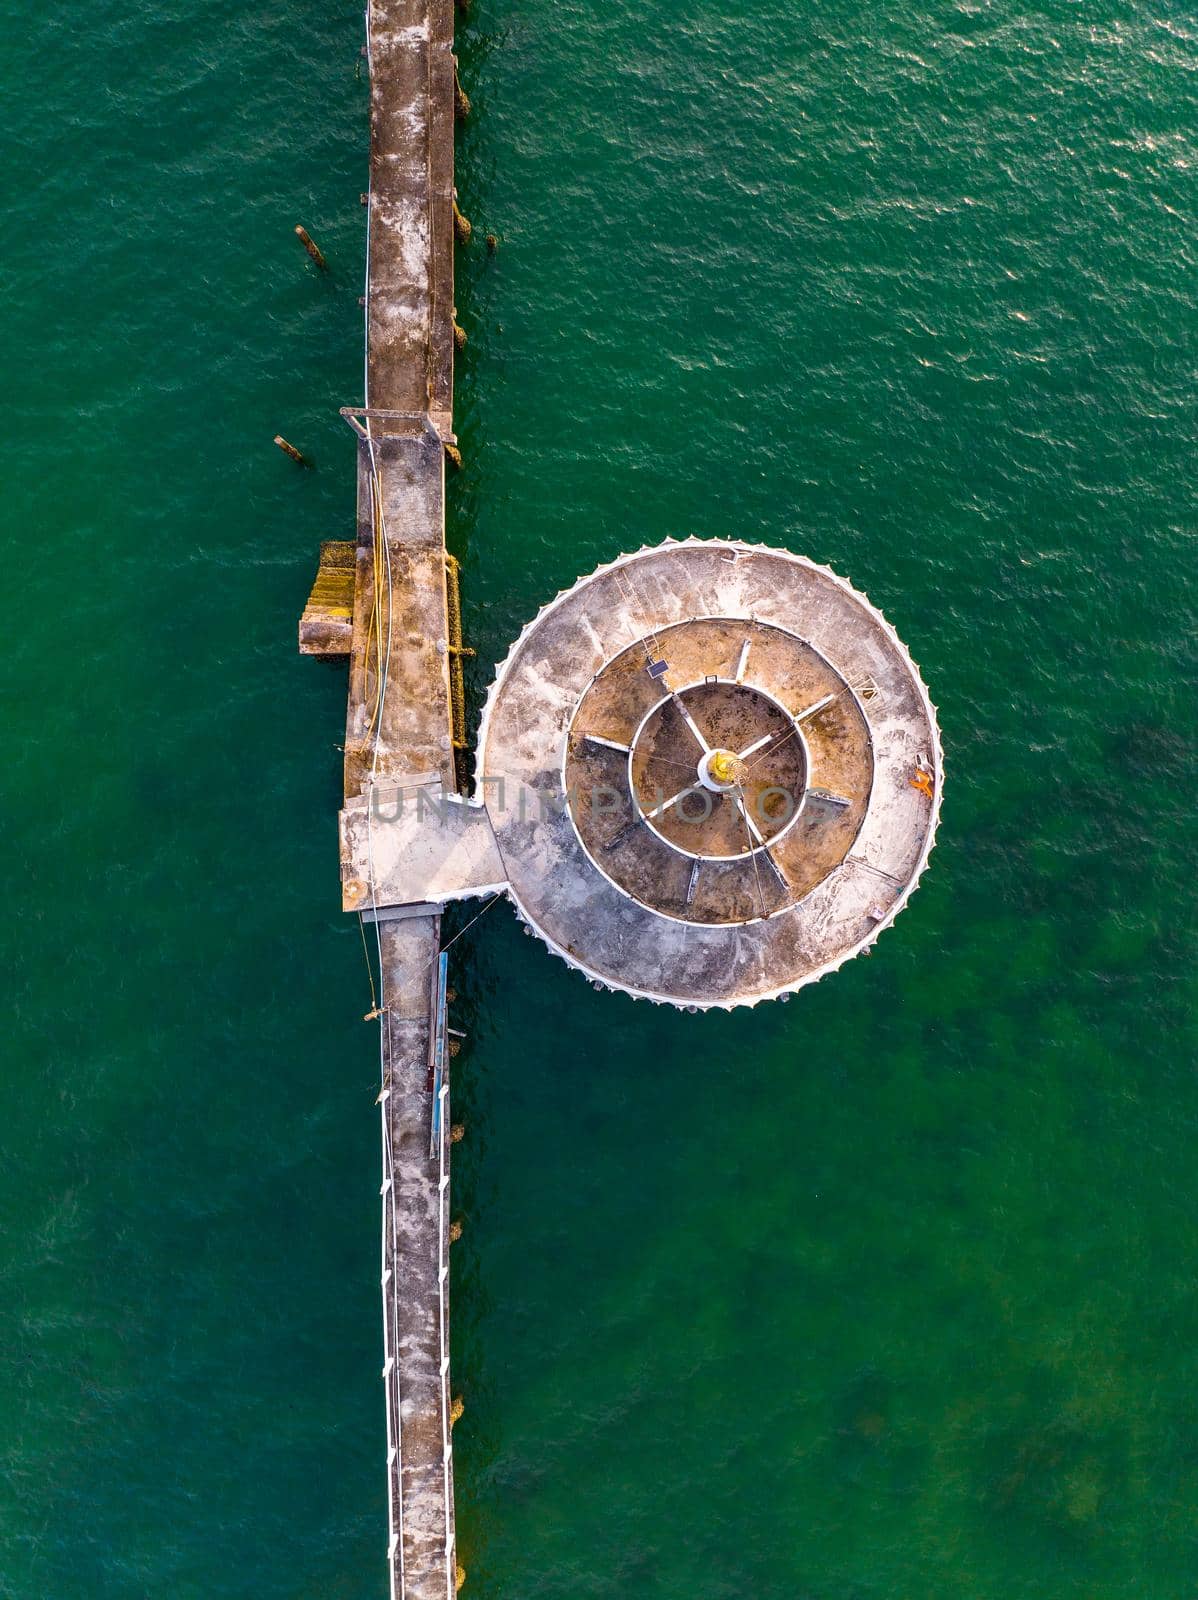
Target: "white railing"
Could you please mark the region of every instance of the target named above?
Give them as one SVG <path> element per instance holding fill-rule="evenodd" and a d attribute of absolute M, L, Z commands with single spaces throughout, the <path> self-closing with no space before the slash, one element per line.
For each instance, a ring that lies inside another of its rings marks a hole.
<path fill-rule="evenodd" d="M 389 1119 L 389 1103 L 391 1092 L 387 1014 L 380 1020 L 380 1052 L 382 1060 L 382 1086 L 380 1097 L 383 1180 L 382 1184 L 381 1285 L 383 1308 L 384 1376 L 386 1416 L 389 1536 L 388 1555 L 391 1600 L 406 1600 L 406 1568 L 404 1544 L 403 1500 L 402 1392 L 398 1354 L 399 1303 L 398 1298 L 398 1228 L 395 1203 L 393 1153 Z M 390 1241 L 390 1265 L 387 1258 Z"/>
<path fill-rule="evenodd" d="M 449 1174 L 447 1170 L 447 1153 L 450 1137 L 448 1122 L 449 1104 L 449 1082 L 443 1078 L 435 1092 L 434 1115 L 439 1119 L 438 1192 L 438 1310 L 440 1398 L 442 1437 L 442 1475 L 446 1577 L 446 1593 L 449 1600 L 457 1594 L 452 1477 L 451 1410 L 448 1305 L 448 1206 Z M 434 1025 L 442 1026 L 442 1020 L 437 1018 Z"/>
<path fill-rule="evenodd" d="M 382 1140 L 382 1201 L 383 1221 L 381 1262 L 383 1299 L 384 1365 L 387 1435 L 390 1593 L 393 1600 L 406 1600 L 407 1576 L 404 1523 L 402 1388 L 399 1354 L 400 1304 L 400 1244 L 395 1189 L 394 1151 L 389 1103 L 393 1092 L 388 1066 L 384 1068 L 384 1086 L 380 1097 Z M 433 1102 L 439 1127 L 436 1174 L 438 1189 L 437 1236 L 437 1301 L 438 1334 L 436 1347 L 442 1451 L 441 1467 L 444 1539 L 445 1591 L 448 1600 L 457 1594 L 453 1496 L 448 1295 L 448 1216 L 449 1194 L 448 1150 L 450 1142 L 448 1081 L 440 1082 Z M 387 1035 L 385 1015 L 382 1021 L 384 1040 Z"/>

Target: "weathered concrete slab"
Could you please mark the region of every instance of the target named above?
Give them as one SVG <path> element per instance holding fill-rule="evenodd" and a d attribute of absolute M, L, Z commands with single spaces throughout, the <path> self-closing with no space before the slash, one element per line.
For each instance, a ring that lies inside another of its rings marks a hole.
<path fill-rule="evenodd" d="M 375 785 L 369 797 L 348 804 L 341 814 L 343 909 L 353 910 L 431 902 L 438 904 L 506 888 L 506 873 L 487 809 L 441 789 L 440 784 Z"/>
<path fill-rule="evenodd" d="M 425 769 L 444 773 L 447 786 L 453 783 L 452 738 L 450 727 L 444 536 L 444 451 L 431 425 L 413 434 L 387 434 L 360 450 L 359 495 L 359 537 L 345 753 L 345 791 L 348 797 L 361 794 L 370 775 L 386 778 Z"/>
<path fill-rule="evenodd" d="M 371 100 L 370 226 L 367 349 L 370 404 L 400 412 L 448 414 L 452 406 L 453 225 L 452 220 L 454 118 L 453 0 L 369 0 L 368 17 Z"/>
<path fill-rule="evenodd" d="M 388 1425 L 388 1474 L 392 1520 L 390 1551 L 393 1593 L 409 1600 L 447 1600 L 455 1591 L 452 1458 L 450 1450 L 448 1362 L 449 1340 L 449 1284 L 440 1272 L 448 1263 L 449 1197 L 440 1177 L 448 1178 L 449 1096 L 442 1109 L 440 1146 L 430 1159 L 429 1140 L 433 1106 L 429 1069 L 432 980 L 440 944 L 439 919 L 424 917 L 380 925 L 386 990 L 383 1026 L 383 1236 L 384 1378 Z"/>

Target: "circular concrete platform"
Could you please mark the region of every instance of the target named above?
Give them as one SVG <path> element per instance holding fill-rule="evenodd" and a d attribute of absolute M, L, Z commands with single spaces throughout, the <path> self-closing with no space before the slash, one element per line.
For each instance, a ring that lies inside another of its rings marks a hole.
<path fill-rule="evenodd" d="M 599 984 L 686 1007 L 734 1006 L 784 994 L 824 975 L 869 944 L 900 910 L 918 880 L 933 841 L 940 799 L 940 746 L 934 710 L 910 656 L 878 610 L 830 571 L 789 553 L 737 542 L 678 540 L 619 559 L 562 593 L 527 627 L 496 674 L 480 728 L 475 798 L 485 801 L 519 914 L 556 952 Z"/>

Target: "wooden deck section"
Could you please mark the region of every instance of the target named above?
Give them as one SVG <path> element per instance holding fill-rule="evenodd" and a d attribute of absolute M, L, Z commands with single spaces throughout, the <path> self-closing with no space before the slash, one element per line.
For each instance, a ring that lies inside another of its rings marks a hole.
<path fill-rule="evenodd" d="M 356 546 L 354 541 L 324 541 L 321 546 L 317 576 L 299 624 L 299 649 L 301 654 L 323 657 L 345 657 L 350 653 L 355 591 Z"/>

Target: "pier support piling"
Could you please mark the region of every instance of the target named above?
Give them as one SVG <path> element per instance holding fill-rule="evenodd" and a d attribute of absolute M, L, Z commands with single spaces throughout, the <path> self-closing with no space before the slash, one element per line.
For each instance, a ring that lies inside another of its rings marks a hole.
<path fill-rule="evenodd" d="M 295 234 L 300 240 L 309 256 L 322 271 L 328 271 L 328 264 L 322 252 L 302 225 L 296 225 Z"/>
<path fill-rule="evenodd" d="M 281 435 L 275 435 L 273 443 L 291 459 L 300 466 L 309 467 L 312 463 L 299 449 L 288 441 Z"/>

